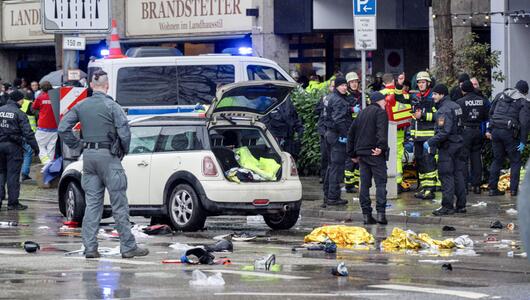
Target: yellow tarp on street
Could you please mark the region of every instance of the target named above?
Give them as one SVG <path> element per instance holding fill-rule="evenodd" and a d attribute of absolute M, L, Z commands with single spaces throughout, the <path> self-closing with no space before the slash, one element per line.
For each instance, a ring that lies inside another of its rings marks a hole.
<path fill-rule="evenodd" d="M 423 233 L 417 234 L 411 231 L 405 231 L 401 229 L 396 227 L 393 230 L 390 236 L 381 243 L 382 250 L 392 251 L 395 250 L 418 250 L 424 248 L 431 248 L 435 247 L 439 249 L 451 249 L 457 246 L 455 245 L 454 239 L 450 238 L 445 240 L 437 240 L 433 239 L 427 234 Z"/>
<path fill-rule="evenodd" d="M 357 245 L 366 244 L 373 244 L 375 240 L 371 234 L 367 232 L 365 228 L 353 226 L 337 225 L 333 225 L 329 226 L 326 226 L 315 228 L 310 234 L 305 236 L 304 241 L 305 243 L 314 242 L 323 243 L 327 241 L 328 239 L 335 243 L 337 247 L 344 248 L 349 248 Z"/>

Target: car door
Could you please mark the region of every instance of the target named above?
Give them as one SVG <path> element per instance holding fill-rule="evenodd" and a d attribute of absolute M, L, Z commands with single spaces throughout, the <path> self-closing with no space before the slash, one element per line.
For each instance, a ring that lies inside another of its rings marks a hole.
<path fill-rule="evenodd" d="M 150 194 L 152 205 L 163 205 L 163 195 L 166 184 L 171 176 L 176 172 L 183 169 L 183 165 L 187 165 L 186 171 L 196 174 L 200 174 L 201 166 L 201 156 L 198 152 L 204 148 L 203 134 L 201 130 L 202 126 L 181 125 L 177 126 L 164 126 L 161 131 L 159 140 L 151 161 Z M 190 165 L 195 166 L 190 169 Z"/>
<path fill-rule="evenodd" d="M 133 126 L 131 129 L 131 140 L 129 153 L 123 158 L 122 163 L 124 169 L 128 180 L 127 196 L 130 205 L 150 205 L 149 192 L 149 188 L 151 169 L 151 160 L 161 128 L 157 126 Z"/>

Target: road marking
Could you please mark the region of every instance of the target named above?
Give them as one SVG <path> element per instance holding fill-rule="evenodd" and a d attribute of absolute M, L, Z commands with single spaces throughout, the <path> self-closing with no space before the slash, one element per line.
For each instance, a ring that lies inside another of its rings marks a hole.
<path fill-rule="evenodd" d="M 157 263 L 145 261 L 141 261 L 122 259 L 103 258 L 95 259 L 87 259 L 84 257 L 67 257 L 67 258 L 83 260 L 92 261 L 96 261 L 111 262 L 124 264 L 137 265 L 157 265 Z"/>
<path fill-rule="evenodd" d="M 391 294 L 385 293 L 372 293 L 368 292 L 352 293 L 275 293 L 245 292 L 229 292 L 225 293 L 214 293 L 214 295 L 225 296 L 275 296 L 298 297 L 344 297 L 375 296 L 388 296 Z"/>
<path fill-rule="evenodd" d="M 287 280 L 294 279 L 312 279 L 309 277 L 295 276 L 278 274 L 274 274 L 255 272 L 248 271 L 226 270 L 204 270 L 205 272 L 218 273 L 233 274 L 249 276 L 264 277 L 272 278 L 289 279 Z"/>
<path fill-rule="evenodd" d="M 462 291 L 445 289 L 431 288 L 427 288 L 411 286 L 401 285 L 394 285 L 390 284 L 386 285 L 385 284 L 381 285 L 371 285 L 368 287 L 375 288 L 395 290 L 415 292 L 420 292 L 432 294 L 447 295 L 456 296 L 464 298 L 473 299 L 478 299 L 482 298 L 489 297 L 489 295 L 481 293 Z"/>
<path fill-rule="evenodd" d="M 19 250 L 0 250 L 0 254 L 11 255 L 23 255 L 27 253 Z"/>

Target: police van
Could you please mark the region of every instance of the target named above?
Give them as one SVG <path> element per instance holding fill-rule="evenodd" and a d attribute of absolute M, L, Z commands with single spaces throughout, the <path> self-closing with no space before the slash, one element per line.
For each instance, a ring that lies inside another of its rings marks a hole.
<path fill-rule="evenodd" d="M 130 119 L 144 115 L 154 115 L 172 113 L 191 112 L 197 104 L 210 104 L 215 96 L 216 91 L 220 86 L 243 81 L 266 80 L 294 81 L 285 70 L 272 60 L 251 56 L 243 56 L 227 54 L 215 54 L 195 56 L 181 56 L 178 49 L 150 47 L 129 48 L 125 58 L 111 59 L 104 58 L 91 61 L 88 66 L 88 75 L 89 81 L 96 70 L 102 69 L 108 74 L 110 86 L 108 92 L 125 110 Z"/>

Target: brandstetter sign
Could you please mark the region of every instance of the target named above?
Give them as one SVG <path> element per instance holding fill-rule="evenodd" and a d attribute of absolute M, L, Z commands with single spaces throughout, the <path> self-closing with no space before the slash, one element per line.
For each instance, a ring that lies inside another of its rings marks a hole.
<path fill-rule="evenodd" d="M 170 1 L 164 0 L 149 1 L 139 0 L 128 0 L 126 3 L 126 36 L 159 35 L 192 34 L 200 33 L 244 32 L 250 32 L 252 28 L 252 17 L 246 17 L 246 9 L 252 7 L 252 0 L 174 0 Z"/>

